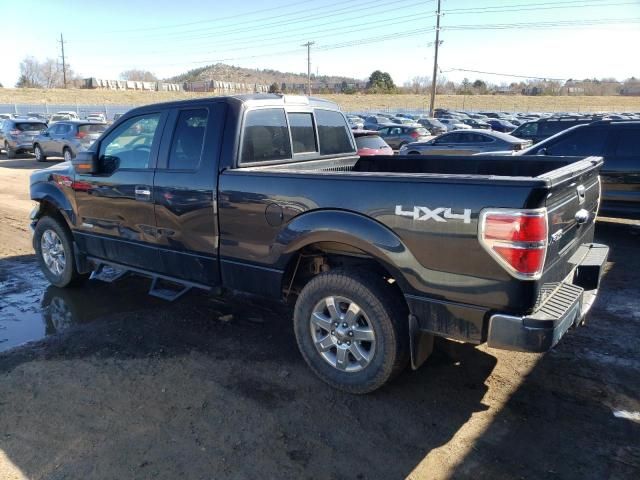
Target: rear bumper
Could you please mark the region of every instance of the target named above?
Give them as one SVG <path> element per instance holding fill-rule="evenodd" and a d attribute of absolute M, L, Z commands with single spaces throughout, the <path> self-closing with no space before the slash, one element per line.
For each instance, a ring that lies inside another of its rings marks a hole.
<path fill-rule="evenodd" d="M 501 349 L 531 352 L 544 352 L 556 345 L 569 328 L 582 322 L 596 299 L 604 265 L 608 257 L 609 249 L 606 245 L 590 244 L 588 252 L 569 278 L 562 282 L 545 286 L 553 291 L 532 314 L 525 316 L 515 316 L 498 313 L 491 316 L 489 322 L 487 341 L 488 346 Z"/>

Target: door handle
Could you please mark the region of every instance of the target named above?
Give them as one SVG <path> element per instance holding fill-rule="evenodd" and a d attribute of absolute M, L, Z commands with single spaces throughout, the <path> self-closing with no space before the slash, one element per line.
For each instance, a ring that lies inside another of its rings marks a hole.
<path fill-rule="evenodd" d="M 137 200 L 150 200 L 151 198 L 151 191 L 149 187 L 143 186 L 136 186 L 135 189 L 135 196 Z"/>

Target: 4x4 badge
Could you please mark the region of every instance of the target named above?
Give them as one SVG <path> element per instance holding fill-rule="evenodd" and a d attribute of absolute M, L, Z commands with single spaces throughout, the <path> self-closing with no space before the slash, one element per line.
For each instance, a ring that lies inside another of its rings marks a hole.
<path fill-rule="evenodd" d="M 433 220 L 437 222 L 447 222 L 447 220 L 461 220 L 465 223 L 471 223 L 471 209 L 463 209 L 463 214 L 453 213 L 452 208 L 440 207 L 432 209 L 422 206 L 414 206 L 412 210 L 404 210 L 402 205 L 396 205 L 395 211 L 395 215 L 409 217 L 419 221 Z"/>

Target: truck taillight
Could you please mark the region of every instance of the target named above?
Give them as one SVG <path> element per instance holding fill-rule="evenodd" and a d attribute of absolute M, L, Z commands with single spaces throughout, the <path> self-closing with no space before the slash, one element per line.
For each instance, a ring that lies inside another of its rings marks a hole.
<path fill-rule="evenodd" d="M 412 138 L 417 139 L 419 137 L 419 133 L 416 131 L 414 131 L 410 133 L 410 135 Z"/>
<path fill-rule="evenodd" d="M 76 135 L 76 138 L 78 139 L 82 139 L 87 136 L 86 132 L 79 131 Z"/>
<path fill-rule="evenodd" d="M 547 210 L 545 208 L 533 210 L 487 209 L 480 213 L 478 237 L 482 246 L 496 261 L 512 275 L 521 279 L 537 279 L 541 276 L 544 266 L 548 241 Z"/>

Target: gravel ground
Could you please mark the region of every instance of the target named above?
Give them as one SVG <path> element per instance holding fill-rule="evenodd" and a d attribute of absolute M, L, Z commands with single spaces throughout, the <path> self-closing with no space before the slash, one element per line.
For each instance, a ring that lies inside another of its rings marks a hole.
<path fill-rule="evenodd" d="M 170 304 L 146 295 L 148 280 L 131 276 L 111 284 L 91 280 L 84 288 L 62 290 L 47 286 L 34 263 L 26 221 L 30 206 L 27 190 L 28 174 L 36 165 L 31 158 L 9 161 L 0 156 L 0 350 L 0 429 L 0 479 L 102 479 L 319 478 L 392 479 L 396 478 L 543 479 L 640 479 L 640 271 L 640 224 L 602 220 L 597 227 L 597 240 L 613 247 L 601 295 L 585 327 L 570 332 L 554 350 L 545 355 L 515 353 L 443 341 L 421 370 L 405 373 L 388 386 L 371 395 L 357 397 L 330 390 L 309 372 L 297 350 L 291 326 L 291 312 L 284 306 L 239 296 L 213 297 L 195 291 Z"/>

